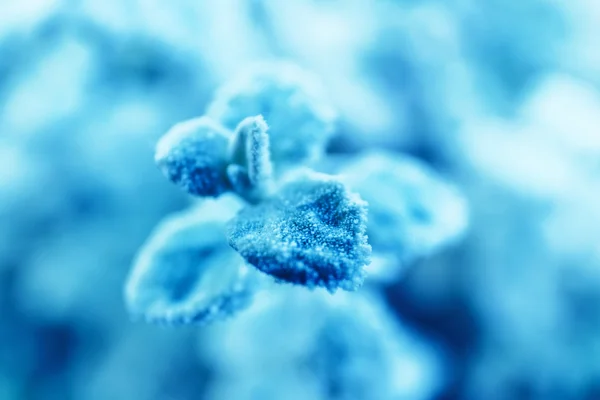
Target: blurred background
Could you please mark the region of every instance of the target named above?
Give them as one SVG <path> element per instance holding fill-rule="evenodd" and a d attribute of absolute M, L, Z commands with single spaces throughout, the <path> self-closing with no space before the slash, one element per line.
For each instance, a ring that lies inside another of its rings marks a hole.
<path fill-rule="evenodd" d="M 422 366 L 424 354 L 436 354 L 435 366 L 426 370 L 402 399 L 579 399 L 600 400 L 600 4 L 595 0 L 378 0 L 171 0 L 0 0 L 0 399 L 99 399 L 103 400 L 293 398 L 293 387 L 267 397 L 219 392 L 214 388 L 219 369 L 212 359 L 220 354 L 201 328 L 166 328 L 131 321 L 124 308 L 122 291 L 133 257 L 162 217 L 188 206 L 191 200 L 163 178 L 152 162 L 155 142 L 173 123 L 203 114 L 216 88 L 253 62 L 286 58 L 319 76 L 341 116 L 335 135 L 329 144 L 330 154 L 351 154 L 380 147 L 419 158 L 456 185 L 467 196 L 471 228 L 462 242 L 414 262 L 393 280 L 374 284 L 374 291 L 384 295 L 389 313 L 420 350 L 406 355 Z M 353 393 L 325 398 L 388 399 Z"/>

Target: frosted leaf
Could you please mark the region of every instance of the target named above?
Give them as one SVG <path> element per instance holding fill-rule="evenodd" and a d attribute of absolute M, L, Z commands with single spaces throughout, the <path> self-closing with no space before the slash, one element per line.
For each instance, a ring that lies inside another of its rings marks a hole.
<path fill-rule="evenodd" d="M 153 322 L 176 324 L 203 323 L 228 316 L 247 306 L 250 302 L 255 284 L 252 273 L 246 266 L 242 258 L 228 246 L 225 236 L 225 222 L 239 207 L 239 203 L 236 199 L 227 197 L 218 201 L 210 200 L 194 209 L 171 216 L 158 226 L 136 258 L 126 286 L 125 295 L 129 312 L 134 316 Z"/>
<path fill-rule="evenodd" d="M 369 203 L 369 220 L 367 226 L 369 240 L 375 252 L 392 253 L 404 261 L 410 261 L 416 257 L 425 256 L 445 245 L 460 239 L 464 233 L 468 224 L 467 208 L 463 196 L 440 176 L 424 164 L 408 156 L 383 152 L 365 154 L 343 170 L 343 180 L 364 199 Z"/>
<path fill-rule="evenodd" d="M 228 167 L 227 173 L 234 190 L 241 196 L 247 200 L 254 203 L 268 195 L 272 185 L 272 165 L 270 160 L 269 137 L 267 133 L 268 127 L 262 116 L 246 117 L 237 127 L 234 134 L 231 138 L 229 148 L 229 159 L 231 163 Z"/>
<path fill-rule="evenodd" d="M 230 189 L 226 174 L 227 162 L 227 151 L 228 139 L 231 133 L 207 117 L 201 117 L 179 123 L 172 127 L 159 141 L 156 148 L 155 161 L 166 177 L 192 195 L 216 197 Z"/>
<path fill-rule="evenodd" d="M 219 121 L 232 131 L 245 117 L 261 114 L 269 124 L 269 130 L 272 159 L 277 168 L 298 164 L 316 159 L 321 155 L 330 136 L 333 132 L 335 113 L 331 105 L 326 101 L 316 80 L 300 68 L 281 61 L 280 63 L 262 64 L 250 69 L 243 75 L 224 85 L 218 92 L 213 102 L 207 110 L 207 115 Z"/>
<path fill-rule="evenodd" d="M 357 195 L 351 192 L 340 182 L 327 175 L 312 173 L 305 174 L 286 184 L 272 197 L 254 206 L 245 207 L 228 225 L 229 244 L 241 254 L 247 262 L 280 280 L 312 287 L 322 286 L 333 292 L 337 289 L 354 290 L 362 284 L 364 266 L 368 263 L 371 250 L 365 234 L 367 215 L 366 203 Z"/>

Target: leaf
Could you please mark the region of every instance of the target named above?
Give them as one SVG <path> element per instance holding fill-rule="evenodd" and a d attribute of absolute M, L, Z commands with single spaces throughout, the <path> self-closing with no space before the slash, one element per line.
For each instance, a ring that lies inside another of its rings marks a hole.
<path fill-rule="evenodd" d="M 322 89 L 314 77 L 293 64 L 282 62 L 260 64 L 246 70 L 244 74 L 230 81 L 219 89 L 215 98 L 208 108 L 207 115 L 223 124 L 227 128 L 233 130 L 245 117 L 261 114 L 269 124 L 270 143 L 272 160 L 278 169 L 294 166 L 315 160 L 321 156 L 333 131 L 336 114 L 333 108 L 324 95 Z"/>
<path fill-rule="evenodd" d="M 466 201 L 459 191 L 441 176 L 419 161 L 410 157 L 383 152 L 374 152 L 361 156 L 342 170 L 342 178 L 352 189 L 357 191 L 369 204 L 369 219 L 367 231 L 374 252 L 393 253 L 405 261 L 431 254 L 444 246 L 459 240 L 464 234 L 468 225 L 468 217 Z"/>
<path fill-rule="evenodd" d="M 354 290 L 362 284 L 364 274 L 363 268 L 368 263 L 371 249 L 365 236 L 367 214 L 366 203 L 357 195 L 351 192 L 340 182 L 327 175 L 313 173 L 305 174 L 286 184 L 272 197 L 254 206 L 245 207 L 228 225 L 229 244 L 250 264 L 279 280 L 313 287 L 322 286 L 333 292 L 337 289 Z"/>
<path fill-rule="evenodd" d="M 176 324 L 205 323 L 231 315 L 244 308 L 249 304 L 256 286 L 252 273 L 246 266 L 242 258 L 228 246 L 225 236 L 225 222 L 239 207 L 239 202 L 233 198 L 228 197 L 213 201 L 209 201 L 194 209 L 177 214 L 168 218 L 159 225 L 141 250 L 136 259 L 127 283 L 125 293 L 127 307 L 132 315 L 153 322 Z"/>
<path fill-rule="evenodd" d="M 235 192 L 251 203 L 255 203 L 267 196 L 271 191 L 273 182 L 272 173 L 272 166 L 270 158 L 269 137 L 267 133 L 268 127 L 263 117 L 259 115 L 254 117 L 247 117 L 238 125 L 230 141 L 229 152 L 229 159 L 231 163 L 227 168 L 227 174 Z"/>
<path fill-rule="evenodd" d="M 200 117 L 176 124 L 161 138 L 157 145 L 155 157 L 155 161 L 165 176 L 171 181 L 192 195 L 217 197 L 231 188 L 227 177 L 226 170 L 228 162 L 227 152 L 228 140 L 232 134 L 224 128 L 207 117 Z"/>

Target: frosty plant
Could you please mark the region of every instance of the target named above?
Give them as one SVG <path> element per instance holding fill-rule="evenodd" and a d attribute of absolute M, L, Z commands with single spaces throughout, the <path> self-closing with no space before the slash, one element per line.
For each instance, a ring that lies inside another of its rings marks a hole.
<path fill-rule="evenodd" d="M 209 198 L 187 211 L 169 218 L 158 226 L 138 255 L 126 286 L 125 295 L 129 311 L 134 315 L 150 321 L 175 324 L 207 322 L 230 315 L 247 306 L 260 281 L 257 270 L 274 277 L 277 281 L 313 287 L 323 287 L 332 292 L 338 289 L 355 290 L 362 284 L 371 249 L 366 236 L 367 204 L 337 178 L 309 170 L 306 166 L 318 160 L 332 131 L 335 114 L 319 93 L 318 87 L 310 77 L 296 67 L 285 64 L 258 67 L 222 88 L 204 116 L 176 124 L 157 144 L 155 162 L 166 177 L 191 195 Z"/>
<path fill-rule="evenodd" d="M 269 275 L 277 281 L 301 285 L 311 288 L 322 287 L 331 292 L 341 289 L 351 291 L 361 286 L 373 251 L 373 282 L 382 282 L 399 277 L 398 267 L 428 256 L 461 239 L 467 227 L 467 207 L 461 194 L 433 170 L 412 157 L 373 150 L 354 157 L 339 169 L 339 177 L 313 172 L 307 167 L 319 161 L 332 132 L 335 115 L 310 76 L 288 63 L 258 67 L 221 88 L 204 116 L 176 124 L 157 144 L 155 161 L 166 177 L 188 193 L 206 199 L 187 211 L 168 218 L 160 224 L 138 255 L 126 288 L 126 299 L 130 313 L 150 321 L 170 323 L 206 322 L 230 315 L 247 306 L 264 281 L 260 276 Z M 370 217 L 367 225 L 367 204 L 363 198 L 369 202 Z"/>

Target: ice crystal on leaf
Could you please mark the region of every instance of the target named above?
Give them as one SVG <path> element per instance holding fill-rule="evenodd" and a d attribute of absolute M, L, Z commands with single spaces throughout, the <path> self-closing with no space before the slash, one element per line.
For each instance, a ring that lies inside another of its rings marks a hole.
<path fill-rule="evenodd" d="M 315 160 L 323 153 L 327 142 L 332 133 L 336 114 L 324 95 L 316 79 L 297 66 L 283 62 L 268 64 L 261 64 L 249 69 L 242 75 L 224 85 L 218 92 L 213 102 L 207 110 L 207 115 L 232 130 L 246 117 L 261 114 L 269 124 L 271 152 L 273 161 L 279 170 Z"/>
<path fill-rule="evenodd" d="M 333 292 L 337 289 L 354 290 L 362 284 L 364 266 L 368 264 L 371 249 L 367 242 L 366 229 L 367 212 L 366 203 L 356 194 L 351 192 L 339 181 L 327 175 L 303 172 L 282 186 L 274 196 L 256 205 L 244 208 L 228 225 L 229 244 L 248 262 L 260 270 L 282 281 L 305 285 L 311 287 L 322 286 Z"/>
<path fill-rule="evenodd" d="M 172 324 L 204 323 L 231 315 L 249 304 L 255 287 L 252 271 L 247 268 L 242 258 L 228 246 L 224 234 L 225 222 L 239 207 L 239 203 L 235 198 L 225 197 L 217 201 L 211 200 L 195 208 L 175 215 L 168 218 L 158 226 L 138 255 L 127 283 L 125 295 L 128 308 L 132 315 L 153 322 Z"/>
<path fill-rule="evenodd" d="M 270 158 L 269 137 L 267 133 L 268 127 L 263 117 L 259 116 L 245 118 L 238 126 L 230 141 L 229 154 L 229 160 L 231 164 L 227 167 L 227 173 L 234 190 L 242 197 L 251 202 L 256 202 L 267 195 L 271 189 L 272 183 L 272 166 Z"/>
<path fill-rule="evenodd" d="M 166 177 L 192 195 L 216 197 L 227 191 L 230 187 L 226 171 L 228 162 L 227 157 L 228 138 L 232 135 L 229 131 L 206 117 L 201 117 L 179 123 L 174 126 L 159 141 L 156 148 L 155 161 Z"/>

